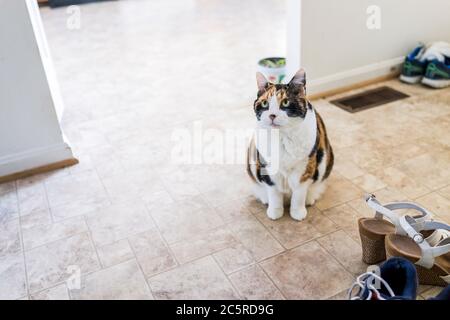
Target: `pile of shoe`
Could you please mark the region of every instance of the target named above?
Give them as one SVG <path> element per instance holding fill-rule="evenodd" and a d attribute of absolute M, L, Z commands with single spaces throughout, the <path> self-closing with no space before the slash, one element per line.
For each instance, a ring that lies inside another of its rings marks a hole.
<path fill-rule="evenodd" d="M 360 276 L 349 292 L 349 296 L 358 299 L 415 299 L 418 282 L 423 285 L 448 286 L 436 299 L 450 299 L 450 226 L 445 223 L 432 220 L 430 211 L 412 202 L 396 202 L 383 205 L 372 195 L 368 195 L 365 200 L 368 206 L 375 211 L 375 217 L 358 219 L 358 224 L 362 247 L 362 258 L 365 263 L 373 265 L 389 259 L 380 266 L 378 273 L 368 272 Z M 403 215 L 394 211 L 407 209 L 407 214 Z M 408 214 L 414 210 L 419 214 L 412 216 Z M 355 294 L 354 290 L 355 286 L 359 288 Z M 378 282 L 378 286 L 374 286 L 374 282 Z"/>
<path fill-rule="evenodd" d="M 406 57 L 403 66 L 402 72 L 400 76 L 400 80 L 407 83 L 414 84 L 420 82 L 428 86 L 435 88 L 442 88 L 450 86 L 450 44 L 445 42 L 435 42 L 428 45 L 421 45 L 417 47 L 410 53 Z"/>

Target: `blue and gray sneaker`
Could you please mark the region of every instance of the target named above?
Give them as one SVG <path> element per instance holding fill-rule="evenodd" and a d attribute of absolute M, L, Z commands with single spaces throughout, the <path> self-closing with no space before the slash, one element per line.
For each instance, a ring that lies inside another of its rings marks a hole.
<path fill-rule="evenodd" d="M 450 57 L 445 57 L 442 62 L 436 59 L 429 62 L 426 69 L 424 77 L 422 79 L 422 83 L 431 87 L 436 88 L 442 88 L 450 86 Z"/>
<path fill-rule="evenodd" d="M 379 267 L 378 272 L 367 272 L 357 277 L 356 281 L 349 290 L 348 297 L 351 300 L 416 300 L 418 282 L 417 273 L 414 265 L 409 261 L 400 257 L 392 257 L 386 261 Z"/>
<path fill-rule="evenodd" d="M 425 73 L 427 66 L 428 62 L 422 58 L 426 50 L 425 46 L 422 45 L 417 47 L 410 53 L 406 57 L 403 66 L 402 72 L 400 76 L 400 80 L 404 82 L 412 84 L 420 82 Z"/>

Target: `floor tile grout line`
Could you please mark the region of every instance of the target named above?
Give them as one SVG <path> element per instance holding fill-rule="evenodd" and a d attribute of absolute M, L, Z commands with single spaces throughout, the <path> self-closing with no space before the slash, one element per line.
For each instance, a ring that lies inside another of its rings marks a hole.
<path fill-rule="evenodd" d="M 261 224 L 266 227 L 267 231 L 274 237 L 285 250 L 282 252 L 293 249 L 306 243 L 311 241 L 322 237 L 332 233 L 338 230 L 340 227 L 332 220 L 325 215 L 321 210 L 314 206 L 311 206 L 314 208 L 319 211 L 319 212 L 324 218 L 328 219 L 332 224 L 338 228 L 338 229 L 329 231 L 324 233 L 321 232 L 316 229 L 316 230 L 320 235 L 311 238 L 301 242 L 291 247 L 287 247 L 282 243 L 280 241 L 276 235 L 272 233 L 270 229 L 267 227 L 265 225 L 261 220 L 262 219 L 258 218 L 255 214 L 255 217 L 258 221 Z M 298 223 L 302 223 L 302 221 L 298 221 Z"/>
<path fill-rule="evenodd" d="M 252 217 L 266 230 L 269 234 L 283 249 L 283 251 L 279 253 L 285 252 L 287 250 L 283 245 L 278 239 L 278 238 L 274 236 L 268 227 L 263 223 L 260 220 L 253 212 L 249 211 Z M 257 261 L 259 262 L 256 258 L 255 261 Z"/>
<path fill-rule="evenodd" d="M 104 183 L 102 178 L 101 178 L 99 174 L 96 166 L 94 165 L 93 171 L 94 169 L 96 176 L 99 180 L 103 188 L 103 190 L 107 196 L 109 204 L 110 205 L 114 204 L 113 203 L 111 198 L 112 198 L 107 189 Z M 96 209 L 95 211 L 97 211 Z"/>
<path fill-rule="evenodd" d="M 148 232 L 152 229 L 136 234 L 128 236 L 127 240 L 134 255 L 137 263 L 141 269 L 148 287 L 154 299 L 157 300 L 149 282 L 150 279 L 158 275 L 174 270 L 179 267 L 182 266 L 172 251 L 168 243 L 162 234 L 157 223 L 156 222 L 146 204 L 144 204 L 147 214 L 150 218 L 155 226 L 155 230 L 160 238 L 163 242 L 170 255 L 175 261 L 176 265 L 162 271 L 154 273 L 150 275 L 146 275 L 143 270 L 135 251 L 129 240 L 130 237 Z M 191 262 L 186 262 L 189 263 Z"/>
<path fill-rule="evenodd" d="M 260 264 L 263 263 L 271 259 L 276 257 L 287 253 L 307 244 L 311 242 L 316 242 L 323 248 L 317 240 L 318 239 L 322 237 L 322 236 L 312 239 L 311 239 L 296 246 L 286 250 L 278 253 L 272 256 L 259 260 L 255 260 L 255 263 L 253 263 L 238 270 L 234 271 L 227 275 L 227 277 L 238 272 L 243 270 L 251 266 L 257 265 L 266 273 L 264 268 Z M 338 264 L 342 266 L 346 273 L 350 273 L 348 274 L 353 277 L 353 274 L 350 272 L 339 262 L 336 259 L 333 255 L 330 254 L 331 257 L 338 262 Z M 339 231 L 341 229 L 338 229 L 323 235 L 324 236 L 323 237 L 335 232 Z M 284 297 L 286 298 L 280 288 L 274 284 Z M 272 278 L 271 277 L 267 275 L 272 282 L 273 282 Z M 327 253 L 329 253 L 328 251 L 324 249 Z M 326 298 L 327 299 L 330 297 Z"/>
<path fill-rule="evenodd" d="M 34 250 L 35 248 L 39 248 L 44 246 L 48 244 L 51 244 L 55 242 L 69 238 L 73 236 L 88 232 L 87 227 L 86 230 L 78 231 L 72 234 L 66 235 L 62 236 L 64 237 L 59 237 L 30 248 L 25 249 L 26 253 L 27 252 Z M 45 227 L 53 226 L 57 224 L 63 223 L 73 219 L 74 220 L 76 219 L 86 221 L 85 220 L 82 215 L 78 215 L 76 216 L 70 217 L 66 219 L 60 221 L 54 222 L 52 222 L 48 224 L 37 225 L 29 228 L 26 228 L 26 230 L 31 230 L 40 228 Z M 85 222 L 86 227 L 87 223 Z"/>
<path fill-rule="evenodd" d="M 247 265 L 240 267 L 235 270 L 231 271 L 232 272 L 227 273 L 224 271 L 227 276 L 230 276 L 241 271 L 245 270 L 245 269 L 250 267 L 253 266 L 257 265 L 259 263 L 255 260 L 252 261 L 252 262 Z M 215 256 L 216 260 L 218 259 Z"/>
<path fill-rule="evenodd" d="M 322 209 L 316 208 L 323 213 L 325 211 L 333 209 L 343 205 L 348 205 L 353 209 L 358 212 L 358 211 L 349 205 L 350 202 L 360 199 L 362 201 L 363 201 L 363 197 L 358 197 L 360 196 L 353 198 L 349 200 L 343 202 L 339 202 L 336 204 L 335 204 L 332 206 Z M 326 214 L 323 215 L 327 216 Z"/>
<path fill-rule="evenodd" d="M 231 246 L 229 246 L 216 250 L 212 251 L 203 255 L 197 257 L 193 259 L 187 260 L 181 263 L 179 263 L 179 266 L 182 266 L 187 264 L 201 259 L 211 255 L 211 256 L 224 250 L 231 248 Z"/>
<path fill-rule="evenodd" d="M 214 250 L 214 251 L 188 261 L 181 263 L 178 260 L 171 250 L 171 246 L 176 244 L 181 243 L 186 241 L 186 239 L 182 239 L 170 244 L 169 244 L 165 241 L 173 256 L 177 262 L 179 267 L 180 266 L 185 265 L 204 258 L 207 256 L 211 255 L 212 256 L 217 253 L 227 249 L 231 248 L 231 246 L 228 246 L 224 248 L 218 250 Z M 240 244 L 241 245 L 247 250 L 248 250 L 236 236 L 234 232 L 228 228 L 228 225 L 232 222 L 224 222 L 222 225 L 215 227 L 204 232 L 202 233 L 205 234 L 222 228 L 226 228 L 226 229 L 230 234 L 236 242 L 236 244 Z M 161 233 L 161 237 L 165 240 L 164 237 L 163 237 Z M 157 225 L 156 222 L 155 225 Z"/>
<path fill-rule="evenodd" d="M 415 201 L 416 201 L 421 198 L 424 197 L 425 197 L 432 194 L 438 192 L 436 191 L 431 191 L 427 193 L 417 197 L 411 199 Z"/>
<path fill-rule="evenodd" d="M 35 292 L 30 294 L 30 300 L 35 300 L 31 298 L 33 297 L 31 296 L 35 296 L 44 293 L 46 291 L 54 289 L 59 286 L 63 284 L 66 284 L 66 281 L 61 281 L 57 283 L 46 288 Z M 66 287 L 67 293 L 70 300 L 69 290 L 66 285 Z"/>
<path fill-rule="evenodd" d="M 351 161 L 363 171 L 364 171 L 364 173 L 358 176 L 351 179 L 342 174 L 338 171 L 337 172 L 341 177 L 347 180 L 360 189 L 361 189 L 358 185 L 354 184 L 352 180 L 362 176 L 368 173 L 373 174 L 373 171 L 378 170 L 376 171 L 381 170 L 386 167 L 388 168 L 391 167 L 395 167 L 401 164 L 408 159 L 399 159 L 395 161 L 386 166 L 381 165 L 379 166 L 375 169 L 364 168 L 359 165 L 352 160 L 349 161 Z M 341 149 L 345 149 L 355 147 L 359 145 L 361 143 L 357 143 L 343 148 L 338 148 Z M 426 150 L 423 150 L 421 154 L 414 157 L 418 157 L 428 153 Z M 381 149 L 388 149 L 393 147 L 386 146 Z"/>
<path fill-rule="evenodd" d="M 67 236 L 65 236 L 61 238 L 55 239 L 45 243 L 39 245 L 25 250 L 24 252 L 28 252 L 28 253 L 35 250 L 35 249 L 39 249 L 48 245 L 51 245 L 57 242 L 69 239 L 73 237 L 81 235 L 85 233 L 87 234 L 90 232 L 87 230 L 83 230 Z"/>
<path fill-rule="evenodd" d="M 276 243 L 280 245 L 283 250 L 280 252 L 276 253 L 276 254 L 269 257 L 266 257 L 262 259 L 258 260 L 254 255 L 254 254 L 251 249 L 247 247 L 243 242 L 238 239 L 237 239 L 240 244 L 247 250 L 252 257 L 255 262 L 258 262 L 272 257 L 282 253 L 287 251 L 286 250 L 281 244 L 280 244 L 276 238 L 272 236 L 272 235 L 265 227 L 257 218 L 253 216 L 253 217 L 259 224 L 263 226 L 266 231 L 267 232 L 268 232 L 271 237 Z M 229 229 L 233 236 L 234 237 L 236 238 L 237 236 L 236 232 L 230 228 L 231 229 Z M 233 221 L 226 224 L 227 227 L 233 223 Z"/>
<path fill-rule="evenodd" d="M 316 241 L 321 238 L 338 231 L 342 229 L 338 225 L 338 229 L 323 234 L 317 237 L 310 239 L 307 240 L 299 244 L 288 249 L 285 249 L 284 251 L 276 253 L 276 254 L 256 261 L 258 264 L 266 261 L 270 259 L 294 250 L 298 248 L 311 242 Z"/>
<path fill-rule="evenodd" d="M 316 241 L 321 248 L 330 255 L 333 260 L 339 265 L 342 267 L 345 272 L 349 275 L 351 279 L 355 279 L 353 272 L 350 272 L 337 258 L 318 241 Z M 341 292 L 343 291 L 341 291 L 328 297 L 323 298 L 327 300 L 330 298 Z M 351 285 L 350 283 L 349 285 Z"/>
<path fill-rule="evenodd" d="M 338 229 L 334 230 L 324 233 L 318 231 L 321 235 L 312 238 L 304 241 L 294 246 L 289 248 L 279 241 L 279 240 L 271 231 L 260 219 L 257 215 L 250 211 L 249 211 L 260 224 L 264 227 L 281 246 L 284 250 L 282 252 L 278 253 L 274 256 L 281 254 L 286 251 L 291 250 L 302 245 L 311 241 L 322 237 L 332 233 L 336 231 L 341 227 L 338 225 L 332 220 L 325 215 L 322 210 L 318 208 L 315 205 L 307 208 L 315 208 L 321 214 L 326 218 L 332 222 Z M 299 221 L 300 224 L 303 221 Z M 259 262 L 264 260 L 259 260 L 258 264 Z M 266 258 L 263 259 L 265 260 Z"/>
<path fill-rule="evenodd" d="M 150 294 L 155 301 L 156 299 L 156 297 L 152 289 L 148 280 L 149 279 L 145 273 L 141 264 L 139 261 L 136 253 L 135 250 L 131 244 L 129 240 L 129 238 L 126 239 L 126 240 L 131 249 L 132 252 L 136 263 L 143 277 Z"/>
<path fill-rule="evenodd" d="M 360 196 L 356 197 L 355 197 L 349 200 L 342 201 L 338 202 L 332 206 L 321 209 L 319 209 L 321 212 L 332 209 L 338 207 L 342 205 L 344 205 L 356 200 L 360 200 L 363 201 L 363 195 Z"/>
<path fill-rule="evenodd" d="M 324 246 L 318 241 L 316 242 L 328 253 L 348 272 L 353 276 L 354 273 L 350 270 L 342 263 L 340 261 L 336 256 L 335 254 L 334 254 Z M 347 234 L 344 230 L 341 229 L 333 232 L 334 233 L 341 231 L 345 233 L 351 240 L 352 241 L 359 246 L 361 246 L 362 245 L 358 243 Z M 315 240 L 318 240 L 327 236 L 331 234 L 330 232 L 330 234 L 324 236 L 324 237 L 318 238 Z M 361 257 L 362 259 L 362 254 Z"/>
<path fill-rule="evenodd" d="M 177 258 L 174 254 L 169 244 L 163 235 L 163 234 L 161 231 L 159 226 L 151 213 L 151 210 L 149 210 L 147 205 L 145 203 L 145 208 L 148 216 L 149 216 L 152 221 L 159 236 L 163 242 L 172 258 L 174 259 L 178 267 L 180 264 L 180 263 Z"/>
<path fill-rule="evenodd" d="M 285 300 L 288 300 L 287 296 L 285 294 L 281 289 L 270 276 L 267 272 L 263 266 L 258 263 L 257 264 L 258 266 L 267 277 L 270 281 L 280 293 Z"/>
<path fill-rule="evenodd" d="M 52 210 L 51 211 L 50 202 L 48 196 L 48 191 L 46 182 L 45 180 L 42 182 L 45 194 L 46 202 L 47 207 L 50 213 L 50 215 L 52 223 L 54 223 L 55 222 Z M 69 173 L 70 175 L 70 172 Z"/>
<path fill-rule="evenodd" d="M 135 259 L 134 255 L 133 257 L 125 259 L 125 260 L 117 262 L 111 264 L 106 266 L 106 265 L 103 266 L 101 270 L 103 270 L 111 267 L 116 266 L 122 263 L 127 262 L 131 260 Z M 127 240 L 126 238 L 124 239 L 119 240 L 116 242 L 120 241 Z"/>
<path fill-rule="evenodd" d="M 228 228 L 228 224 L 227 223 L 214 229 L 212 229 L 209 231 L 216 230 L 217 230 L 224 227 L 227 228 L 228 231 L 236 242 L 236 244 L 238 244 L 242 245 L 245 249 L 252 257 L 253 261 L 250 265 L 257 263 L 256 259 L 253 256 L 250 251 L 240 240 L 236 238 L 236 236 L 234 232 Z M 231 248 L 231 246 L 229 246 L 224 248 L 217 250 L 214 251 L 191 260 L 187 261 L 183 263 L 179 263 L 179 267 L 202 259 L 208 256 L 214 256 L 214 254 L 218 253 L 224 250 Z M 176 243 L 180 243 L 187 240 L 181 240 L 176 242 Z M 238 270 L 243 270 L 241 269 L 248 267 L 246 266 L 243 267 Z M 220 263 L 216 262 L 220 265 L 221 267 Z M 225 271 L 224 272 L 226 275 Z"/>
<path fill-rule="evenodd" d="M 175 203 L 179 203 L 185 201 L 183 200 L 177 200 L 172 192 L 165 183 L 161 173 L 157 171 L 155 171 L 156 176 L 161 180 L 162 186 L 164 189 L 169 195 L 172 200 L 174 200 Z M 199 197 L 203 199 L 202 194 L 195 185 L 192 185 L 193 188 L 195 188 L 195 190 L 197 193 L 197 194 L 193 196 L 189 196 L 189 198 L 195 197 Z M 208 205 L 206 206 L 210 206 L 210 205 L 205 199 L 205 203 Z"/>
<path fill-rule="evenodd" d="M 355 240 L 352 236 L 345 228 L 341 228 L 342 231 L 354 241 L 360 246 L 361 246 L 361 243 Z"/>
<path fill-rule="evenodd" d="M 196 258 L 192 260 L 187 261 L 183 263 L 178 263 L 180 262 L 176 261 L 178 265 L 171 268 L 170 269 L 155 273 L 148 277 L 149 279 L 154 277 L 155 276 L 168 272 L 177 268 L 180 267 L 190 264 L 191 264 L 197 261 L 205 258 L 209 256 L 213 256 L 214 254 L 227 249 L 231 247 L 228 247 L 208 254 L 201 257 Z M 241 270 L 251 265 L 255 265 L 257 263 L 255 259 L 252 263 L 239 269 L 240 270 Z M 231 272 L 233 273 L 237 271 L 239 271 L 238 270 Z M 239 242 L 238 243 L 242 244 L 241 242 L 237 240 Z M 226 275 L 227 275 L 225 272 L 223 273 Z M 218 262 L 217 265 L 218 263 L 220 267 L 220 265 Z"/>
<path fill-rule="evenodd" d="M 26 255 L 25 254 L 38 248 L 41 248 L 59 241 L 70 239 L 70 238 L 84 234 L 87 234 L 89 238 L 89 241 L 94 248 L 99 263 L 100 269 L 86 273 L 84 274 L 87 275 L 97 271 L 103 270 L 106 268 L 102 268 L 102 265 L 99 259 L 98 254 L 92 240 L 90 235 L 90 231 L 86 230 L 83 231 L 60 239 L 59 239 L 52 241 L 24 251 L 24 256 Z M 30 295 L 35 294 L 36 292 L 40 292 L 45 290 L 47 289 L 41 289 L 43 290 L 38 290 L 38 291 L 30 293 Z M 62 283 L 66 283 L 66 281 L 56 282 L 58 283 L 54 286 L 61 284 Z M 50 286 L 53 287 L 53 286 L 54 285 Z"/>
<path fill-rule="evenodd" d="M 123 264 L 132 261 L 134 258 L 121 262 L 104 268 L 102 268 L 83 273 L 81 273 L 81 277 L 85 277 L 90 276 L 96 273 L 105 271 L 109 269 L 111 269 L 121 264 Z M 65 280 L 58 281 L 54 283 L 53 283 L 49 286 L 30 293 L 30 295 L 35 295 L 42 292 L 56 287 L 63 284 L 67 284 L 67 279 Z M 71 298 L 70 292 L 73 291 L 68 288 L 67 289 Z"/>
<path fill-rule="evenodd" d="M 209 210 L 214 212 L 214 213 L 223 223 L 218 226 L 207 230 L 201 233 L 207 233 L 220 228 L 226 227 L 229 223 L 224 220 L 216 211 L 214 207 L 205 199 L 204 192 L 189 198 L 200 198 L 206 204 L 205 208 L 196 209 L 194 212 L 199 212 L 203 210 L 209 209 Z M 176 260 L 179 265 L 181 265 L 176 257 L 171 250 L 171 246 L 186 240 L 184 239 L 178 240 L 174 242 L 169 244 L 165 238 L 158 224 L 151 213 L 147 205 L 145 205 L 150 216 L 155 225 L 164 241 L 172 254 L 172 255 Z M 174 200 L 171 194 L 169 193 L 175 205 L 180 205 L 186 200 Z M 166 186 L 164 186 L 164 187 L 168 193 Z"/>
<path fill-rule="evenodd" d="M 100 258 L 100 256 L 99 254 L 92 235 L 92 231 L 88 223 L 87 218 L 84 214 L 83 216 L 83 219 L 85 223 L 86 226 L 89 239 L 89 240 L 91 244 L 94 249 L 95 253 L 101 269 L 104 269 L 104 266 Z"/>
<path fill-rule="evenodd" d="M 251 211 L 250 213 L 252 214 L 259 224 L 261 224 L 266 230 L 284 250 L 281 252 L 286 252 L 284 251 L 289 250 L 278 238 L 255 214 L 254 215 Z M 285 212 L 284 214 L 286 214 Z"/>
<path fill-rule="evenodd" d="M 222 273 L 222 274 L 231 286 L 239 298 L 239 300 L 244 300 L 245 298 L 235 286 L 233 282 L 230 280 L 228 276 L 224 271 L 222 267 L 215 257 L 213 255 L 209 255 Z"/>
<path fill-rule="evenodd" d="M 14 184 L 13 190 L 8 190 L 3 193 L 0 194 L 0 199 L 3 195 L 4 196 L 7 194 L 13 193 L 15 196 L 15 210 L 16 211 L 12 212 L 13 217 L 8 217 L 4 219 L 6 220 L 0 221 L 1 222 L 7 222 L 20 218 L 20 212 L 18 194 L 15 185 L 15 180 L 14 182 L 13 180 Z M 9 216 L 9 212 L 7 210 L 6 212 Z M 14 215 L 17 215 L 17 217 L 14 217 Z M 1 212 L 0 212 L 1 215 L 3 213 Z"/>
<path fill-rule="evenodd" d="M 25 251 L 23 237 L 22 223 L 21 218 L 19 212 L 18 225 L 19 229 L 19 233 L 22 257 L 24 268 L 24 276 L 26 293 L 27 297 L 30 297 L 30 289 L 29 284 L 28 269 L 26 261 Z M 16 196 L 18 200 L 18 192 L 17 187 L 15 191 L 16 195 Z M 17 186 L 17 182 L 15 180 L 15 182 Z"/>
<path fill-rule="evenodd" d="M 450 193 L 449 196 L 445 196 L 442 192 L 441 194 L 441 190 L 446 188 L 450 188 L 450 185 L 446 185 L 448 186 L 444 186 L 444 187 L 437 190 L 436 191 L 437 193 L 449 201 L 450 201 Z"/>
<path fill-rule="evenodd" d="M 92 237 L 92 233 L 89 227 L 89 225 L 86 219 L 87 219 L 86 214 L 81 214 L 69 217 L 59 220 L 51 224 L 63 223 L 61 222 L 67 222 L 68 220 L 77 219 L 83 219 L 85 222 L 87 228 L 85 230 L 74 233 L 70 235 L 59 238 L 52 240 L 31 248 L 24 250 L 27 252 L 34 250 L 59 241 L 68 239 L 80 234 L 87 233 Z M 140 231 L 137 233 L 133 233 L 119 239 L 117 239 L 113 242 L 111 243 L 114 243 L 118 241 L 126 239 L 128 237 L 136 235 L 154 229 L 152 228 L 151 228 L 144 231 Z M 105 245 L 112 244 L 110 243 L 106 243 L 98 246 L 100 246 L 100 247 Z M 93 210 L 88 213 L 89 215 L 97 210 Z M 94 247 L 98 247 L 96 246 L 94 245 Z"/>
<path fill-rule="evenodd" d="M 102 204 L 102 206 L 98 207 L 96 207 L 87 211 L 86 212 L 68 216 L 67 217 L 59 218 L 58 219 L 54 221 L 54 223 L 58 223 L 72 219 L 78 217 L 94 214 L 98 211 L 111 206 L 113 205 L 110 200 L 108 196 L 107 199 L 108 203 L 106 205 Z M 73 202 L 67 202 L 67 203 L 53 207 L 52 206 L 53 209 L 58 208 L 62 208 L 67 206 L 71 204 Z M 126 199 L 115 204 L 121 204 L 129 202 L 133 200 L 134 199 Z M 82 201 L 87 200 L 90 198 L 87 198 L 83 199 L 78 199 L 78 201 Z"/>
<path fill-rule="evenodd" d="M 138 263 L 139 264 L 140 264 L 139 259 L 137 255 L 133 246 L 130 241 L 130 237 L 132 237 L 142 235 L 150 231 L 154 231 L 158 232 L 158 235 L 164 243 L 164 246 L 168 249 L 169 253 L 174 260 L 176 264 L 176 265 L 169 268 L 168 269 L 157 272 L 150 275 L 146 275 L 144 272 L 144 274 L 146 278 L 150 278 L 154 276 L 158 275 L 177 268 L 177 267 L 181 266 L 169 250 L 166 243 L 165 243 L 163 238 L 161 234 L 159 234 L 158 230 L 150 229 L 136 234 L 131 235 L 127 238 L 125 238 L 128 242 L 131 249 Z M 123 240 L 125 239 L 121 239 L 119 240 Z"/>
<path fill-rule="evenodd" d="M 165 273 L 168 272 L 172 271 L 183 265 L 176 265 L 164 270 L 153 273 L 150 275 L 145 275 L 145 278 L 149 280 L 152 279 L 152 278 Z M 187 264 L 194 262 L 192 261 L 188 263 Z"/>

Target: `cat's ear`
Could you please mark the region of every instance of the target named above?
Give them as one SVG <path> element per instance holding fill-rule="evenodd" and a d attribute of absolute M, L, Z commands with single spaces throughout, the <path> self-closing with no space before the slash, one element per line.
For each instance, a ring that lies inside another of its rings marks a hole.
<path fill-rule="evenodd" d="M 306 95 L 306 74 L 305 70 L 302 68 L 298 70 L 291 80 L 288 85 L 297 95 L 304 96 Z"/>
<path fill-rule="evenodd" d="M 296 85 L 300 85 L 304 87 L 306 86 L 306 73 L 304 69 L 302 67 L 300 70 L 299 69 L 289 83 L 289 85 L 291 84 Z"/>
<path fill-rule="evenodd" d="M 268 81 L 265 77 L 261 72 L 257 72 L 256 74 L 256 78 L 257 82 L 258 90 L 264 90 L 268 82 Z"/>

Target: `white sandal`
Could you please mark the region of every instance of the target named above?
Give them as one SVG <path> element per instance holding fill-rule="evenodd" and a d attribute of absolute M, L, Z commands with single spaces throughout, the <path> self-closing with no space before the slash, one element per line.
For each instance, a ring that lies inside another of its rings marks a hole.
<path fill-rule="evenodd" d="M 431 220 L 431 213 L 423 207 L 411 202 L 394 202 L 383 205 L 376 199 L 374 195 L 368 195 L 365 199 L 367 205 L 375 211 L 375 217 L 371 218 L 359 218 L 358 225 L 362 248 L 362 260 L 368 264 L 376 264 L 386 259 L 385 244 L 384 244 L 386 235 L 396 233 L 406 235 L 400 224 L 400 219 L 401 215 L 393 211 L 403 209 L 413 209 L 419 211 L 419 215 L 414 217 L 414 223 L 420 228 L 426 221 Z"/>
<path fill-rule="evenodd" d="M 434 221 L 427 221 L 420 225 L 414 223 L 414 219 L 409 216 L 400 217 L 400 225 L 407 235 L 391 234 L 386 237 L 386 254 L 388 257 L 395 256 L 399 256 L 415 263 L 420 283 L 428 285 L 447 286 L 450 282 L 450 226 L 445 223 Z M 430 237 L 425 238 L 421 231 L 436 230 Z"/>

